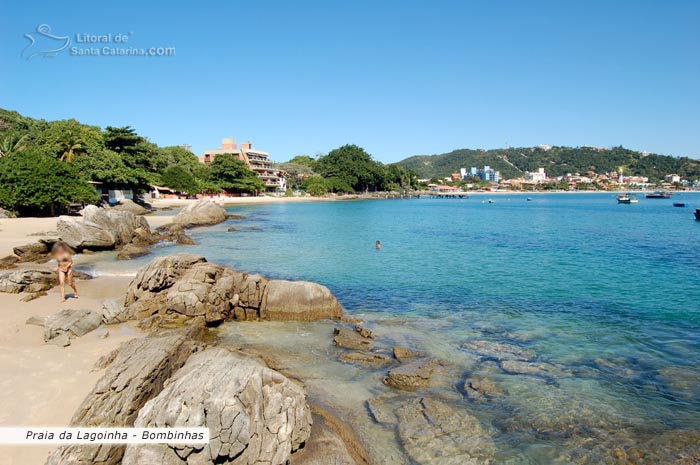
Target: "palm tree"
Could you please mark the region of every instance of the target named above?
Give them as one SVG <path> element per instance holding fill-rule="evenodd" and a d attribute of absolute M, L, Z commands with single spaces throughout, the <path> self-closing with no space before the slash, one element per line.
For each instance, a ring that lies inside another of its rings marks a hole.
<path fill-rule="evenodd" d="M 63 153 L 60 158 L 60 160 L 69 163 L 73 162 L 76 154 L 82 149 L 82 139 L 71 130 L 67 130 L 62 136 L 60 142 L 65 149 Z"/>
<path fill-rule="evenodd" d="M 14 153 L 20 152 L 26 149 L 27 145 L 28 136 L 26 133 L 24 136 L 18 137 L 14 135 L 10 135 L 4 138 L 0 143 L 0 156 L 8 156 Z"/>

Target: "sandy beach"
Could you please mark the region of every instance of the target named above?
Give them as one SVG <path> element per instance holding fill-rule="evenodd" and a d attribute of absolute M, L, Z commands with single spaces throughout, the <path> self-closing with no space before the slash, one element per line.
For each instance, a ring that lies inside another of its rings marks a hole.
<path fill-rule="evenodd" d="M 0 388 L 4 394 L 0 398 L 0 426 L 66 426 L 84 398 L 91 390 L 102 373 L 93 369 L 95 362 L 130 338 L 139 337 L 141 333 L 126 324 L 104 327 L 72 341 L 69 347 L 63 348 L 43 343 L 43 328 L 26 324 L 26 320 L 31 316 L 45 317 L 64 309 L 84 309 L 100 311 L 104 300 L 124 294 L 131 277 L 101 277 L 90 280 L 76 281 L 80 294 L 80 299 L 69 299 L 62 304 L 58 287 L 49 290 L 48 295 L 29 302 L 20 301 L 27 294 L 12 294 L 0 293 L 0 336 Z M 0 256 L 11 255 L 13 247 L 35 241 L 43 236 L 35 234 L 55 231 L 57 218 L 0 218 Z M 0 457 L 0 465 L 42 465 L 55 446 L 3 446 L 3 453 Z M 153 228 L 169 222 L 173 215 L 148 216 L 149 225 Z M 23 268 L 52 269 L 52 264 L 19 264 Z"/>

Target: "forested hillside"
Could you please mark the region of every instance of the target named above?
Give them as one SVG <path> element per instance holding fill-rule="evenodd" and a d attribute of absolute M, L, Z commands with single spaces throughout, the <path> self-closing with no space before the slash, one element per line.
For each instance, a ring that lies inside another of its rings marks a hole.
<path fill-rule="evenodd" d="M 445 177 L 461 168 L 480 167 L 487 165 L 500 171 L 505 179 L 519 177 L 526 171 L 533 171 L 543 166 L 549 176 L 559 176 L 568 173 L 584 173 L 591 171 L 602 173 L 622 170 L 624 174 L 630 176 L 634 175 L 647 176 L 653 181 L 662 179 L 665 174 L 676 173 L 689 180 L 700 179 L 700 162 L 694 159 L 653 154 L 646 154 L 620 147 L 602 150 L 592 147 L 553 147 L 548 150 L 537 147 L 484 150 L 462 149 L 443 154 L 428 156 L 413 156 L 398 163 L 405 168 L 414 171 L 422 178 Z"/>

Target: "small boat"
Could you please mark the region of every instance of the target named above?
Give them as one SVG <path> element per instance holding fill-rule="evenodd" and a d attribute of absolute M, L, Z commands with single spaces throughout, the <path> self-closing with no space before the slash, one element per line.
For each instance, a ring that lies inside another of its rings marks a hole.
<path fill-rule="evenodd" d="M 694 213 L 696 220 L 700 220 L 700 209 L 696 209 Z"/>
<path fill-rule="evenodd" d="M 637 198 L 632 196 L 628 194 L 618 194 L 617 199 L 618 203 L 623 204 L 627 204 L 638 203 L 639 201 Z"/>
<path fill-rule="evenodd" d="M 657 191 L 652 193 L 646 194 L 646 198 L 653 199 L 666 199 L 670 198 L 672 194 L 669 192 Z"/>
<path fill-rule="evenodd" d="M 676 207 L 684 208 L 689 206 L 688 203 L 676 202 L 675 203 L 674 201 L 673 206 Z"/>

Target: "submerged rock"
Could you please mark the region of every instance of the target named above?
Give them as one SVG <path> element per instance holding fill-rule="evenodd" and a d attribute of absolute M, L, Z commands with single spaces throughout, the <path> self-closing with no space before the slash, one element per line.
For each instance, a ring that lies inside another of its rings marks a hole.
<path fill-rule="evenodd" d="M 483 465 L 492 464 L 495 447 L 491 436 L 479 421 L 464 409 L 456 409 L 439 400 L 426 398 L 417 398 L 405 402 L 397 411 L 399 435 L 404 449 L 415 462 L 424 465 Z"/>
<path fill-rule="evenodd" d="M 185 207 L 173 218 L 173 222 L 188 227 L 210 225 L 221 223 L 227 219 L 227 213 L 221 206 L 208 199 L 201 199 L 194 203 L 190 204 Z"/>
<path fill-rule="evenodd" d="M 211 441 L 203 447 L 167 444 L 128 444 L 122 465 L 150 465 L 155 463 L 212 465 L 217 464 L 241 465 L 256 464 L 286 464 L 291 456 L 309 437 L 311 426 L 311 416 L 304 389 L 282 375 L 264 366 L 255 359 L 219 348 L 211 348 L 192 356 L 183 367 L 175 373 L 161 393 L 151 400 L 141 409 L 135 422 L 135 427 L 209 427 Z"/>
<path fill-rule="evenodd" d="M 385 384 L 399 389 L 412 390 L 428 386 L 433 375 L 435 362 L 424 359 L 420 359 L 391 369 L 388 373 L 384 380 Z"/>
<path fill-rule="evenodd" d="M 479 339 L 468 341 L 462 344 L 461 347 L 482 357 L 494 359 L 499 361 L 506 360 L 527 361 L 535 358 L 535 353 L 512 344 L 495 342 L 486 340 Z"/>
<path fill-rule="evenodd" d="M 341 361 L 377 367 L 389 365 L 395 363 L 394 359 L 384 354 L 367 352 L 350 352 L 341 354 L 339 358 Z"/>
<path fill-rule="evenodd" d="M 423 355 L 422 353 L 413 351 L 407 348 L 397 346 L 393 346 L 393 354 L 396 359 L 402 362 L 412 358 L 422 357 Z"/>
<path fill-rule="evenodd" d="M 133 339 L 123 344 L 111 354 L 100 360 L 99 368 L 107 368 L 106 372 L 83 402 L 71 420 L 71 426 L 100 427 L 109 427 L 132 426 L 140 410 L 147 401 L 157 395 L 162 389 L 165 382 L 176 370 L 182 366 L 190 355 L 199 348 L 200 344 L 190 339 L 186 332 Z M 115 465 L 120 464 L 126 445 L 113 444 L 81 445 L 64 445 L 49 457 L 46 465 L 86 465 L 90 464 Z"/>
<path fill-rule="evenodd" d="M 68 342 L 73 338 L 82 336 L 94 330 L 101 324 L 102 320 L 101 316 L 96 312 L 89 310 L 78 310 L 64 309 L 56 314 L 49 316 L 44 322 L 44 340 L 48 343 L 57 343 L 65 347 L 66 337 Z M 58 342 L 53 340 L 58 338 Z"/>
<path fill-rule="evenodd" d="M 504 388 L 492 378 L 479 375 L 472 375 L 465 380 L 463 387 L 466 397 L 471 400 L 482 400 L 506 396 L 508 391 Z"/>

